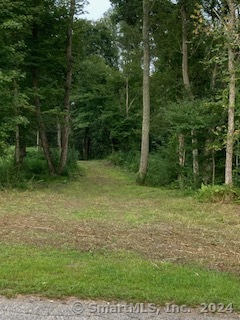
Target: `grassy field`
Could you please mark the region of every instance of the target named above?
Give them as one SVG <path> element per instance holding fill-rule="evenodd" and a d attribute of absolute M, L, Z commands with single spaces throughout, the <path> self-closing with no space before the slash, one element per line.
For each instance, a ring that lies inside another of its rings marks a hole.
<path fill-rule="evenodd" d="M 103 161 L 80 162 L 81 174 L 76 180 L 69 182 L 63 180 L 53 182 L 48 186 L 40 183 L 38 188 L 25 191 L 10 190 L 0 192 L 0 295 L 33 294 L 57 298 L 71 296 L 86 298 L 119 300 L 157 303 L 161 305 L 167 302 L 194 306 L 203 303 L 233 303 L 235 310 L 240 310 L 240 205 L 234 205 L 201 203 L 191 197 L 183 197 L 180 192 L 135 185 L 133 177 Z"/>

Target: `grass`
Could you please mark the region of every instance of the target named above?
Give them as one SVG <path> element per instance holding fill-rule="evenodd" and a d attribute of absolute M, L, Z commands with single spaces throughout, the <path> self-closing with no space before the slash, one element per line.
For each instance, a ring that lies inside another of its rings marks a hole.
<path fill-rule="evenodd" d="M 33 294 L 57 298 L 71 296 L 96 299 L 107 299 L 156 303 L 160 305 L 168 302 L 193 306 L 203 303 L 233 303 L 236 310 L 240 310 L 240 281 L 239 277 L 240 247 L 239 235 L 240 227 L 240 212 L 238 204 L 225 204 L 201 203 L 192 197 L 185 197 L 178 191 L 136 186 L 133 176 L 102 161 L 80 162 L 83 174 L 73 181 L 55 181 L 45 187 L 22 191 L 12 190 L 0 192 L 0 237 L 1 241 L 0 264 L 0 295 Z"/>
<path fill-rule="evenodd" d="M 18 293 L 27 294 L 35 293 L 49 297 L 61 298 L 67 296 L 77 296 L 83 298 L 99 299 L 99 298 L 142 302 L 149 301 L 160 304 L 169 302 L 181 305 L 185 303 L 194 306 L 204 303 L 222 303 L 227 304 L 232 303 L 235 307 L 239 306 L 239 294 L 240 279 L 234 276 L 205 270 L 198 267 L 191 267 L 175 265 L 171 263 L 154 262 L 142 259 L 139 255 L 124 251 L 114 252 L 92 252 L 84 253 L 75 251 L 46 249 L 31 248 L 24 246 L 9 246 L 3 245 L 1 249 L 0 289 L 2 294 L 11 295 Z"/>

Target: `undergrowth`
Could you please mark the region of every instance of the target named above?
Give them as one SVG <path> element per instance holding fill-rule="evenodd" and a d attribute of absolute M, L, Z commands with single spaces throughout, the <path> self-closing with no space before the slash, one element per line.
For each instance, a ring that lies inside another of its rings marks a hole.
<path fill-rule="evenodd" d="M 229 203 L 235 201 L 240 201 L 240 189 L 231 186 L 223 185 L 219 185 L 209 186 L 211 185 L 205 186 L 207 185 L 202 184 L 201 189 L 199 189 L 197 193 L 197 197 L 200 201 L 209 202 L 216 202 Z"/>
<path fill-rule="evenodd" d="M 240 201 L 240 188 L 223 185 L 213 185 L 215 186 L 201 184 L 201 179 L 195 184 L 192 172 L 192 168 L 184 168 L 184 172 L 182 172 L 181 181 L 178 180 L 179 172 L 179 168 L 176 163 L 174 167 L 174 160 L 159 152 L 156 152 L 149 155 L 149 164 L 147 174 L 143 182 L 138 183 L 154 187 L 166 187 L 169 189 L 181 189 L 184 195 L 196 195 L 196 197 L 199 201 L 228 203 Z M 125 153 L 120 151 L 114 153 L 109 156 L 108 160 L 115 165 L 123 167 L 127 170 L 136 174 L 136 181 L 139 182 L 137 173 L 139 168 L 140 153 L 132 152 Z"/>
<path fill-rule="evenodd" d="M 8 152 L 6 152 L 4 156 L 0 157 L 0 189 L 13 188 L 26 189 L 35 182 L 43 181 L 45 182 L 57 179 L 61 179 L 61 177 L 69 178 L 73 176 L 77 173 L 78 169 L 77 164 L 77 153 L 73 150 L 69 150 L 67 165 L 63 173 L 60 176 L 50 177 L 48 167 L 42 151 L 30 146 L 27 150 L 26 156 L 23 160 L 22 165 L 16 165 L 14 158 L 14 152 L 13 148 L 9 148 Z M 59 161 L 60 155 L 58 150 L 52 148 L 51 152 L 54 166 L 57 167 Z"/>
<path fill-rule="evenodd" d="M 148 186 L 158 187 L 165 186 L 170 186 L 175 187 L 177 176 L 177 166 L 174 167 L 172 161 L 164 155 L 157 153 L 152 153 L 149 157 L 149 168 L 145 179 L 144 184 Z M 131 152 L 125 153 L 120 151 L 112 154 L 107 158 L 112 163 L 117 166 L 121 166 L 132 172 L 137 174 L 139 167 L 140 153 L 136 152 Z"/>

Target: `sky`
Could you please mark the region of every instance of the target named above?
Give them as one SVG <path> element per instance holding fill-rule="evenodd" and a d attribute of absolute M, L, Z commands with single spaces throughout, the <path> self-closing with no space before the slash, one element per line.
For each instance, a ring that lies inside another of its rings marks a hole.
<path fill-rule="evenodd" d="M 103 15 L 110 7 L 111 6 L 109 0 L 88 0 L 89 4 L 89 5 L 85 7 L 85 11 L 89 12 L 89 14 L 86 13 L 86 18 L 90 20 L 96 20 L 102 17 Z"/>

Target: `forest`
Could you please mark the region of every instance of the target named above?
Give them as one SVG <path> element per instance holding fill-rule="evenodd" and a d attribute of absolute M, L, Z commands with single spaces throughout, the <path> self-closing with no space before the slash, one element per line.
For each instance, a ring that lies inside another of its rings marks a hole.
<path fill-rule="evenodd" d="M 15 187 L 25 181 L 39 179 L 43 176 L 69 176 L 74 169 L 78 160 L 108 159 L 115 165 L 123 166 L 135 174 L 138 183 L 153 186 L 163 186 L 182 189 L 213 185 L 240 186 L 240 176 L 239 77 L 239 14 L 240 6 L 238 0 L 177 0 L 111 0 L 111 9 L 98 21 L 87 20 L 83 15 L 87 1 L 73 0 L 0 0 L 0 88 L 0 187 Z"/>

